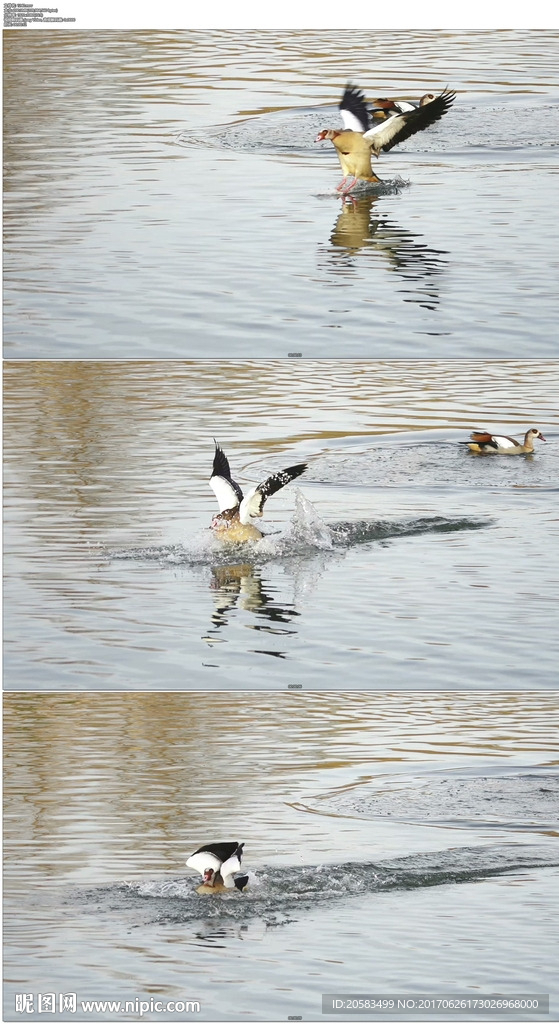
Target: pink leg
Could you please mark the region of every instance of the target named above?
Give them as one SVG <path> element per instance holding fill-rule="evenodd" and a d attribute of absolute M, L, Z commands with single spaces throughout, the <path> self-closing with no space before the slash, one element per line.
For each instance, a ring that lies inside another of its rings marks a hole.
<path fill-rule="evenodd" d="M 344 186 L 348 176 L 346 175 L 339 184 L 336 188 L 337 191 L 340 191 Z"/>
<path fill-rule="evenodd" d="M 342 194 L 342 196 L 346 196 L 351 190 L 357 184 L 358 180 L 357 176 L 354 176 L 352 181 L 350 185 L 346 188 Z"/>

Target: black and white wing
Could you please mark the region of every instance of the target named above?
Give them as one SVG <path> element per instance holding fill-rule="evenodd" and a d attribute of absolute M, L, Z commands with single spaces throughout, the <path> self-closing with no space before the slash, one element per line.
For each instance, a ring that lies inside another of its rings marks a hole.
<path fill-rule="evenodd" d="M 235 508 L 243 501 L 243 493 L 241 487 L 232 479 L 228 460 L 221 448 L 214 439 L 215 450 L 212 473 L 210 480 L 210 485 L 216 496 L 220 512 Z"/>
<path fill-rule="evenodd" d="M 305 471 L 307 464 L 298 464 L 287 468 L 271 476 L 247 493 L 240 504 L 240 521 L 244 524 L 249 523 L 251 517 L 261 517 L 266 499 Z"/>
<path fill-rule="evenodd" d="M 371 141 L 376 152 L 381 150 L 388 151 L 417 132 L 425 129 L 438 120 L 450 109 L 456 96 L 455 92 L 446 89 L 433 100 L 423 105 L 393 116 L 375 126 L 364 133 L 364 138 Z"/>
<path fill-rule="evenodd" d="M 200 848 L 186 860 L 186 865 L 198 871 L 203 876 L 206 869 L 211 869 L 216 872 L 221 870 L 223 864 L 228 862 L 236 857 L 238 867 L 231 870 L 240 870 L 240 865 L 244 843 L 239 845 L 236 841 L 227 843 L 218 843 L 208 844 Z"/>
<path fill-rule="evenodd" d="M 341 116 L 345 130 L 350 130 L 363 134 L 369 127 L 370 122 L 369 113 L 363 92 L 352 85 L 348 84 L 345 89 L 339 107 Z"/>
<path fill-rule="evenodd" d="M 222 863 L 221 870 L 221 874 L 224 879 L 233 874 L 241 870 L 242 853 L 243 851 L 244 843 L 238 845 L 232 854 Z"/>

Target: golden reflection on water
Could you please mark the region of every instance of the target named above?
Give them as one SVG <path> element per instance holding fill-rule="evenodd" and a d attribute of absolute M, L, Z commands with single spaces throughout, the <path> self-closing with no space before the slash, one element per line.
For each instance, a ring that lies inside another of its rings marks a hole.
<path fill-rule="evenodd" d="M 389 770 L 389 765 L 469 765 L 493 759 L 524 758 L 528 762 L 549 763 L 555 753 L 559 706 L 555 694 L 515 693 L 379 693 L 318 694 L 198 693 L 186 694 L 5 694 L 5 809 L 7 862 L 18 877 L 35 862 L 50 876 L 114 867 L 121 862 L 129 872 L 164 863 L 169 870 L 180 870 L 183 847 L 198 837 L 244 832 L 256 852 L 266 851 L 266 834 L 275 835 L 274 846 L 295 830 L 321 826 L 286 818 L 286 806 L 319 790 Z"/>
<path fill-rule="evenodd" d="M 6 362 L 4 374 L 5 490 L 9 517 L 25 521 L 35 537 L 42 536 L 64 548 L 106 537 L 109 530 L 129 530 L 152 515 L 159 522 L 191 516 L 201 502 L 205 509 L 212 507 L 208 484 L 215 436 L 225 447 L 234 473 L 240 480 L 257 478 L 300 456 L 303 461 L 339 439 L 375 438 L 412 431 L 463 429 L 465 438 L 476 427 L 520 432 L 535 423 L 548 435 L 559 427 L 559 363 L 542 361 L 336 361 L 332 360 L 166 361 L 44 361 Z M 425 482 L 440 484 L 434 460 Z M 309 474 L 322 481 L 320 461 L 316 461 Z M 339 454 L 351 461 L 351 449 L 341 449 Z M 261 456 L 263 467 L 249 464 Z"/>
<path fill-rule="evenodd" d="M 554 104 L 556 33 L 541 31 L 221 31 L 5 32 L 5 343 L 17 355 L 194 356 L 271 353 L 344 354 L 464 355 L 553 354 L 552 268 L 554 239 L 549 219 Z M 413 96 L 451 84 L 460 99 L 443 130 L 426 133 L 412 163 L 396 163 L 407 179 L 424 179 L 418 192 L 385 196 L 376 214 L 365 205 L 338 211 L 330 193 L 336 179 L 321 172 L 334 157 L 319 153 L 311 123 L 328 102 L 333 114 L 348 75 L 369 92 Z M 541 133 L 532 111 L 545 104 L 547 132 Z M 523 155 L 520 168 L 510 146 L 511 135 Z"/>
<path fill-rule="evenodd" d="M 211 93 L 212 119 L 217 123 L 315 104 L 338 103 L 339 93 L 347 79 L 348 67 L 366 89 L 412 96 L 448 82 L 450 68 L 453 86 L 458 92 L 495 93 L 542 93 L 554 86 L 554 44 L 558 35 L 548 31 L 449 31 L 433 30 L 356 32 L 340 31 L 161 31 L 95 32 L 95 46 L 90 31 L 3 33 L 5 98 L 4 155 L 6 191 L 25 199 L 4 211 L 8 238 L 14 230 L 75 197 L 76 168 L 94 155 L 111 152 L 118 143 L 120 159 L 129 163 L 161 152 L 161 142 L 184 123 L 207 128 L 208 89 Z M 87 237 L 99 212 L 86 203 L 73 226 L 79 237 Z M 167 146 L 165 159 L 179 158 L 178 152 Z M 44 173 L 46 153 L 50 173 Z"/>
<path fill-rule="evenodd" d="M 371 435 L 444 426 L 469 428 L 476 418 L 519 423 L 538 416 L 554 427 L 559 424 L 556 396 L 559 379 L 559 364 L 552 361 L 403 360 L 385 361 L 280 360 L 196 361 L 35 361 L 6 363 L 4 382 L 6 443 L 9 451 L 25 444 L 45 457 L 60 453 L 62 445 L 70 459 L 102 460 L 108 451 L 136 441 L 138 431 L 152 430 L 155 436 L 178 425 L 177 418 L 195 418 L 200 438 L 211 437 L 220 423 L 228 424 L 231 415 L 242 418 L 234 436 L 258 442 L 259 447 L 283 451 L 282 434 L 288 434 L 290 440 L 321 439 L 364 433 Z"/>
<path fill-rule="evenodd" d="M 404 281 L 410 284 L 407 301 L 415 301 L 429 309 L 436 309 L 440 298 L 440 277 L 449 267 L 449 253 L 442 250 L 434 250 L 427 245 L 423 236 L 399 225 L 396 221 L 375 213 L 376 197 L 369 196 L 343 203 L 335 221 L 328 246 L 321 244 L 318 251 L 318 265 L 340 280 L 349 279 L 364 270 L 355 258 L 362 253 L 368 257 L 379 258 Z"/>

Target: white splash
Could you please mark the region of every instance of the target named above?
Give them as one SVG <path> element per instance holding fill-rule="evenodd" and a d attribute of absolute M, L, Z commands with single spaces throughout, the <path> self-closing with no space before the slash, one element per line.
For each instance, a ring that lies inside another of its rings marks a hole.
<path fill-rule="evenodd" d="M 279 536 L 264 538 L 259 544 L 259 549 L 265 551 L 264 545 L 268 542 L 273 543 L 275 553 L 279 553 L 277 545 L 281 542 L 281 548 L 284 553 L 311 548 L 322 550 L 332 550 L 334 546 L 332 533 L 330 529 L 320 516 L 310 501 L 305 497 L 301 491 L 295 490 L 295 508 L 291 521 L 284 532 Z"/>

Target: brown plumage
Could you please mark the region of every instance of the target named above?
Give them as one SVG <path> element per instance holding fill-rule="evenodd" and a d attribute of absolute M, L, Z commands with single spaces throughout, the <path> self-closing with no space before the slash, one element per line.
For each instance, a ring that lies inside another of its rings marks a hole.
<path fill-rule="evenodd" d="M 212 881 L 208 882 L 204 881 L 201 885 L 197 887 L 196 892 L 202 895 L 213 895 L 227 891 L 220 874 L 216 873 Z"/>
<path fill-rule="evenodd" d="M 218 534 L 221 540 L 230 543 L 243 543 L 251 541 L 257 541 L 261 539 L 263 535 L 261 531 L 251 523 L 242 523 L 240 519 L 240 506 L 215 514 L 212 520 L 211 529 Z"/>
<path fill-rule="evenodd" d="M 363 135 L 353 131 L 337 131 L 330 129 L 321 132 L 316 140 L 330 139 L 336 148 L 344 176 L 344 180 L 338 188 L 351 176 L 354 180 L 352 186 L 358 180 L 373 182 L 378 182 L 382 180 L 372 171 L 371 146 L 365 139 Z"/>
<path fill-rule="evenodd" d="M 387 152 L 395 146 L 439 120 L 450 108 L 455 98 L 455 93 L 446 89 L 439 95 L 425 94 L 417 105 L 387 100 L 376 100 L 382 107 L 377 111 L 369 112 L 363 92 L 349 84 L 345 90 L 339 107 L 344 125 L 344 131 L 329 129 L 320 131 L 315 141 L 331 140 L 336 149 L 345 176 L 338 189 L 342 188 L 350 175 L 354 179 L 350 188 L 358 181 L 376 182 L 380 181 L 372 168 L 372 156 L 378 157 L 381 151 Z"/>
<path fill-rule="evenodd" d="M 419 101 L 414 101 L 394 100 L 386 98 L 378 98 L 371 101 L 371 108 L 369 113 L 373 120 L 382 119 L 382 115 L 389 116 L 389 113 L 402 113 L 416 109 L 436 99 L 435 93 L 427 93 L 422 96 Z"/>
<path fill-rule="evenodd" d="M 222 877 L 219 871 L 212 871 L 209 868 L 204 874 L 204 880 L 202 884 L 196 888 L 196 893 L 203 895 L 209 895 L 220 894 L 226 892 L 230 892 L 234 890 L 243 892 L 246 888 L 248 883 L 248 876 L 244 875 L 236 879 L 234 886 L 226 886 Z"/>

